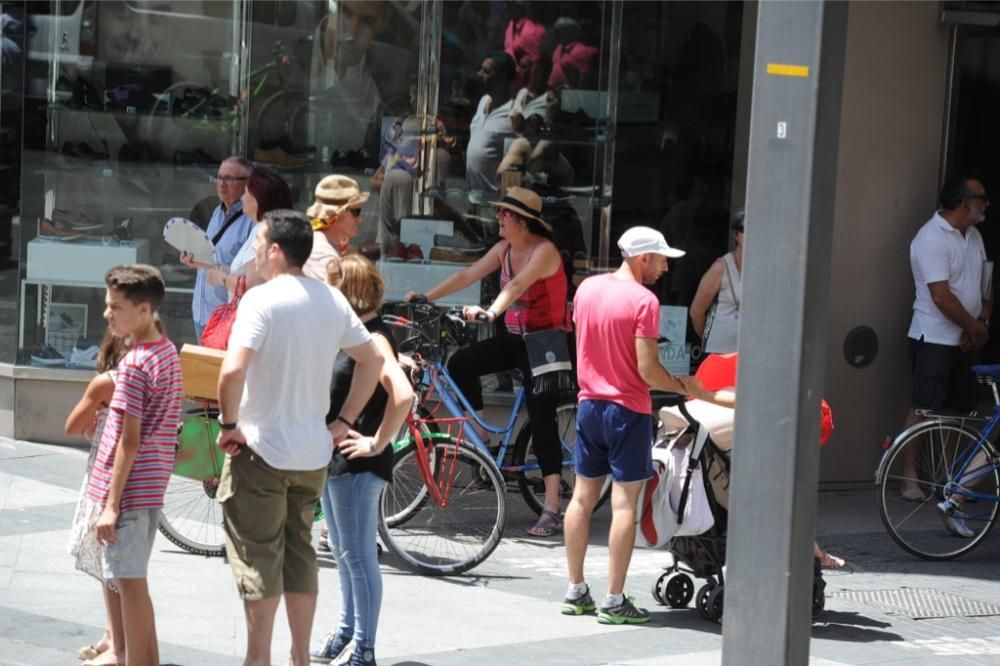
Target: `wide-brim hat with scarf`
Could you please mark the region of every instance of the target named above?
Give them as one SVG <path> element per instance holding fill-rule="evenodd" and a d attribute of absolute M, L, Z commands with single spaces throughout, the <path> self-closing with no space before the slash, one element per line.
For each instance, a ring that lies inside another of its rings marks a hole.
<path fill-rule="evenodd" d="M 357 181 L 346 176 L 338 175 L 331 175 L 322 179 L 317 185 L 314 191 L 314 203 L 305 211 L 313 220 L 314 229 L 319 230 L 329 225 L 333 218 L 347 209 L 360 207 L 368 200 L 370 193 L 361 191 Z"/>

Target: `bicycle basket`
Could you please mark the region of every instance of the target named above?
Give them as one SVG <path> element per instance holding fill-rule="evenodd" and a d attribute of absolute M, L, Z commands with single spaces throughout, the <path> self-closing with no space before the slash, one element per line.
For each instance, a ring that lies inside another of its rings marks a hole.
<path fill-rule="evenodd" d="M 394 303 L 387 304 L 383 311 L 383 321 L 391 331 L 399 353 L 412 355 L 417 354 L 431 360 L 439 360 L 441 355 L 441 315 L 437 308 L 428 304 Z"/>
<path fill-rule="evenodd" d="M 202 481 L 220 477 L 225 457 L 224 452 L 216 446 L 216 441 L 220 428 L 219 424 L 214 417 L 202 413 L 185 419 L 178 436 L 177 453 L 173 474 Z"/>

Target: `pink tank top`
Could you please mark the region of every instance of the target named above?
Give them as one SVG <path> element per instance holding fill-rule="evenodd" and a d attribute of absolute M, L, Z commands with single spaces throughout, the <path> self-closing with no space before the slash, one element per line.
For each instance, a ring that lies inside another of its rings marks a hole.
<path fill-rule="evenodd" d="M 535 281 L 506 311 L 504 321 L 508 330 L 513 333 L 520 334 L 555 328 L 570 328 L 566 314 L 567 282 L 565 273 L 561 266 L 558 271 L 549 276 Z M 501 268 L 500 286 L 502 290 L 513 278 L 510 260 L 511 246 L 507 246 Z"/>

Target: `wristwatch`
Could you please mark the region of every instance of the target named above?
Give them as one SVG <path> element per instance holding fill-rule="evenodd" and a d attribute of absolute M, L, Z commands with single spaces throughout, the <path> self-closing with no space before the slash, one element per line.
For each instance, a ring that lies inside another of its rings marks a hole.
<path fill-rule="evenodd" d="M 226 430 L 235 430 L 237 427 L 237 421 L 232 421 L 234 422 L 228 423 L 224 422 L 221 414 L 218 415 L 217 420 L 219 424 L 221 429 Z"/>

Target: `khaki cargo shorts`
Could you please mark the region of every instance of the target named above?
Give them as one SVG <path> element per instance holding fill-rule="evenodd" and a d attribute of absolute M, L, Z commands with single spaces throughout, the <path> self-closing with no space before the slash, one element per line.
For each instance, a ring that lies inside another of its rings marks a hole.
<path fill-rule="evenodd" d="M 227 554 L 241 598 L 250 601 L 276 597 L 286 592 L 316 594 L 318 590 L 316 554 L 311 542 L 311 531 L 315 507 L 320 497 L 327 475 L 327 467 L 309 471 L 292 471 L 275 469 L 247 447 L 238 456 L 226 458 L 222 473 L 217 497 L 222 504 L 226 536 Z"/>

